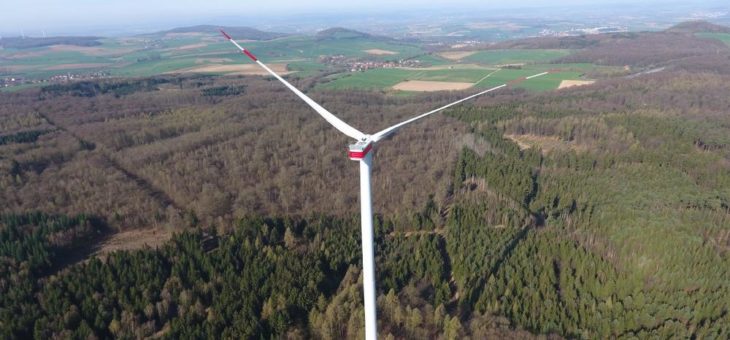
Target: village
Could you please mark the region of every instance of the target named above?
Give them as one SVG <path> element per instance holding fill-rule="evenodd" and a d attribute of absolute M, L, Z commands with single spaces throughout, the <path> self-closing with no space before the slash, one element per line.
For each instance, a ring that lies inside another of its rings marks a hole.
<path fill-rule="evenodd" d="M 70 73 L 55 75 L 45 78 L 25 78 L 17 76 L 7 76 L 0 78 L 0 88 L 8 88 L 16 86 L 37 84 L 62 83 L 78 80 L 89 80 L 109 78 L 111 73 L 103 71 L 96 71 L 98 72 L 84 73 Z"/>
<path fill-rule="evenodd" d="M 329 56 L 323 55 L 318 58 L 318 61 L 325 64 L 344 67 L 351 72 L 360 72 L 372 69 L 386 68 L 419 67 L 424 67 L 423 63 L 417 59 L 400 59 L 396 61 L 366 60 L 359 58 L 353 58 L 342 55 L 335 55 Z"/>

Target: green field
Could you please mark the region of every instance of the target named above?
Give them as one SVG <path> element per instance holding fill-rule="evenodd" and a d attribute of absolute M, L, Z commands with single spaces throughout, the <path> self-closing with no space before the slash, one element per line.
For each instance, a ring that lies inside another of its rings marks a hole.
<path fill-rule="evenodd" d="M 535 63 L 542 62 L 548 62 L 569 55 L 570 51 L 566 50 L 530 49 L 524 50 L 494 50 L 480 51 L 463 59 L 469 62 L 494 65 L 499 64 Z"/>
<path fill-rule="evenodd" d="M 403 81 L 414 80 L 475 83 L 476 88 L 488 88 L 496 86 L 546 71 L 556 65 L 535 65 L 535 67 L 523 69 L 458 69 L 432 70 L 377 69 L 354 73 L 339 75 L 332 80 L 319 86 L 318 88 L 335 90 L 356 89 L 388 90 L 393 86 Z M 577 80 L 581 79 L 582 72 L 572 71 L 560 71 L 543 76 L 520 82 L 514 86 L 534 91 L 543 91 L 555 89 L 559 86 L 562 80 Z"/>
<path fill-rule="evenodd" d="M 563 80 L 580 80 L 582 73 L 573 71 L 559 71 L 531 79 L 522 81 L 516 84 L 515 87 L 522 88 L 532 91 L 544 91 L 556 89 Z M 475 85 L 476 87 L 487 88 L 500 85 L 521 78 L 537 74 L 549 70 L 545 65 L 539 65 L 540 67 L 516 70 L 512 69 L 502 69 Z"/>
<path fill-rule="evenodd" d="M 404 81 L 411 80 L 437 81 L 452 82 L 476 82 L 494 71 L 491 69 L 454 69 L 432 70 L 392 69 L 374 69 L 363 72 L 349 73 L 341 76 L 320 86 L 320 88 L 329 89 L 373 89 L 384 90 Z"/>
<path fill-rule="evenodd" d="M 712 39 L 716 39 L 721 41 L 730 46 L 730 33 L 711 33 L 707 32 L 705 33 L 701 33 L 695 34 L 698 36 L 704 38 Z"/>
<path fill-rule="evenodd" d="M 263 42 L 255 42 L 243 44 L 264 61 L 274 61 L 298 58 L 316 59 L 320 56 L 325 55 L 343 55 L 347 57 L 370 57 L 382 60 L 393 60 L 409 58 L 419 55 L 424 54 L 423 50 L 415 45 L 405 44 L 399 44 L 383 41 L 363 39 L 343 40 L 326 40 L 320 41 L 310 37 L 292 37 Z M 397 54 L 376 56 L 369 54 L 364 50 L 379 49 L 395 52 Z"/>
<path fill-rule="evenodd" d="M 379 90 L 388 88 L 405 80 L 423 71 L 412 71 L 400 69 L 375 69 L 363 72 L 340 74 L 331 81 L 321 85 L 317 88 L 334 90 L 347 89 L 370 89 Z"/>
<path fill-rule="evenodd" d="M 487 78 L 482 80 L 478 84 L 474 85 L 478 87 L 487 88 L 497 86 L 520 78 L 529 76 L 544 72 L 544 70 L 540 69 L 500 69 Z"/>
<path fill-rule="evenodd" d="M 524 88 L 531 91 L 547 91 L 556 89 L 560 84 L 563 80 L 581 80 L 581 73 L 577 72 L 557 72 L 555 73 L 551 73 L 547 75 L 525 81 L 517 85 L 517 87 Z"/>
<path fill-rule="evenodd" d="M 420 55 L 414 58 L 420 61 L 424 64 L 432 66 L 437 66 L 453 64 L 454 63 L 450 61 L 433 54 L 423 54 L 425 55 Z"/>

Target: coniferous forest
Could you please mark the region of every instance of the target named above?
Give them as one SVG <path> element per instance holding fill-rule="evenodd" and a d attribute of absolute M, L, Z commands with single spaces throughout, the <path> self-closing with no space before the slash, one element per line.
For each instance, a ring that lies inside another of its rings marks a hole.
<path fill-rule="evenodd" d="M 643 76 L 599 79 L 594 85 L 537 93 L 511 88 L 495 92 L 414 125 L 378 145 L 373 176 L 379 333 L 383 339 L 587 338 L 671 338 L 726 339 L 730 333 L 730 49 L 677 28 L 663 33 L 521 41 L 521 48 L 583 45 L 572 61 L 665 68 Z M 357 168 L 345 155 L 346 140 L 272 79 L 257 77 L 171 76 L 70 83 L 0 95 L 0 335 L 3 339 L 270 338 L 362 338 L 364 329 Z M 375 92 L 314 90 L 321 78 L 291 78 L 295 84 L 352 125 L 373 131 L 464 96 L 459 92 L 396 96 Z M 647 47 L 671 41 L 691 54 L 660 54 Z M 144 230 L 153 230 L 156 242 L 140 242 Z M 132 235 L 132 245 L 118 246 L 119 235 Z"/>

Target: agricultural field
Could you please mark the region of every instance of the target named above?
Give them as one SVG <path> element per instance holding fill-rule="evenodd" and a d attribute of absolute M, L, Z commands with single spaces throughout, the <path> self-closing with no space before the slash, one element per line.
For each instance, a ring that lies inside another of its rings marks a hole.
<path fill-rule="evenodd" d="M 558 89 L 563 81 L 588 81 L 584 75 L 587 72 L 615 72 L 617 68 L 601 67 L 589 63 L 577 64 L 552 64 L 551 61 L 569 55 L 569 50 L 555 50 L 533 49 L 531 50 L 505 50 L 459 51 L 440 52 L 418 57 L 419 60 L 427 58 L 432 66 L 421 68 L 396 68 L 368 70 L 360 72 L 341 73 L 327 78 L 325 83 L 320 85 L 319 89 L 340 90 L 359 89 L 404 92 L 418 92 L 442 90 L 461 90 L 471 88 L 488 88 L 517 80 L 514 86 L 532 91 L 545 91 Z M 518 79 L 546 71 L 552 72 L 547 76 L 524 81 Z M 464 83 L 471 83 L 471 86 L 464 86 Z"/>
<path fill-rule="evenodd" d="M 558 69 L 559 65 L 536 65 L 519 69 L 476 67 L 463 69 L 458 68 L 448 69 L 430 69 L 424 70 L 402 69 L 379 69 L 363 72 L 349 73 L 338 75 L 332 80 L 319 86 L 320 89 L 363 89 L 387 91 L 404 89 L 400 84 L 415 81 L 421 81 L 444 82 L 444 90 L 452 89 L 449 83 L 461 84 L 466 83 L 472 83 L 468 88 L 487 88 L 496 86 L 546 71 L 553 71 L 549 74 L 538 78 L 516 82 L 513 86 L 534 91 L 543 91 L 557 89 L 563 80 L 582 80 L 582 72 L 571 70 Z M 409 87 L 409 92 L 420 92 Z M 433 91 L 431 86 L 422 91 Z"/>
<path fill-rule="evenodd" d="M 529 63 L 548 62 L 570 54 L 570 50 L 557 50 L 535 49 L 523 50 L 517 49 L 515 50 L 495 50 L 479 51 L 464 58 L 465 61 L 491 65 L 498 64 L 522 64 Z"/>
<path fill-rule="evenodd" d="M 198 33 L 150 35 L 130 38 L 100 39 L 97 46 L 56 45 L 26 49 L 0 49 L 0 76 L 21 77 L 42 79 L 65 74 L 87 74 L 93 72 L 106 72 L 113 76 L 132 77 L 141 77 L 192 69 L 202 66 L 202 73 L 224 74 L 241 72 L 236 69 L 208 72 L 205 67 L 247 62 L 216 32 Z M 351 58 L 366 58 L 378 60 L 392 60 L 411 58 L 425 53 L 420 47 L 377 38 L 328 39 L 306 36 L 292 36 L 263 41 L 238 40 L 268 63 L 292 63 L 296 70 L 321 70 L 326 66 L 316 61 L 321 56 L 340 55 Z"/>
<path fill-rule="evenodd" d="M 402 82 L 412 80 L 474 83 L 495 70 L 482 68 L 480 69 L 430 69 L 426 70 L 404 69 L 376 69 L 363 72 L 355 72 L 338 75 L 336 79 L 324 84 L 319 88 L 332 89 L 371 89 L 384 90 Z"/>
<path fill-rule="evenodd" d="M 527 81 L 516 85 L 533 91 L 557 90 L 563 80 L 585 80 L 583 74 L 597 68 L 591 64 L 549 64 L 554 60 L 568 55 L 570 50 L 544 49 L 489 50 L 432 52 L 419 45 L 343 29 L 331 29 L 314 36 L 274 36 L 269 40 L 246 40 L 243 35 L 240 42 L 279 73 L 300 78 L 319 78 L 317 89 L 325 90 L 340 90 L 357 89 L 404 93 L 489 87 L 548 70 L 558 69 L 566 71 L 554 73 L 544 79 Z M 119 77 L 145 77 L 164 74 L 188 74 L 266 76 L 265 72 L 244 58 L 214 30 L 207 28 L 202 32 L 176 30 L 124 38 L 100 38 L 92 46 L 54 45 L 20 49 L 16 48 L 0 49 L 0 79 L 23 78 L 24 82 L 0 89 L 11 91 L 61 81 Z M 358 62 L 374 64 L 362 71 L 350 72 L 351 65 Z M 400 67 L 404 60 L 415 62 L 416 66 Z M 327 57 L 345 61 L 338 64 L 325 61 Z M 389 63 L 389 67 L 378 66 Z"/>

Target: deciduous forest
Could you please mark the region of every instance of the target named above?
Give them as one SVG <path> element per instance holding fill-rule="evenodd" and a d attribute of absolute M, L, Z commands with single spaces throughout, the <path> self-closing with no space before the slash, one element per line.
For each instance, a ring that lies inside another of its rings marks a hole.
<path fill-rule="evenodd" d="M 384 339 L 463 338 L 729 338 L 730 332 L 730 48 L 717 41 L 694 34 L 717 28 L 685 24 L 665 32 L 509 42 L 523 48 L 573 48 L 570 61 L 626 65 L 637 72 L 630 77 L 599 79 L 595 84 L 540 93 L 513 88 L 495 92 L 413 125 L 377 146 L 373 178 L 379 334 Z M 362 338 L 363 320 L 357 166 L 345 154 L 347 141 L 276 81 L 265 77 L 167 76 L 68 83 L 0 95 L 0 335 L 6 339 L 45 338 L 103 339 L 108 338 Z M 373 131 L 465 96 L 462 91 L 399 96 L 376 92 L 313 90 L 321 78 L 289 78 L 324 106 L 360 130 Z M 172 237 L 155 245 L 100 253 L 97 248 L 116 234 L 150 229 Z"/>

